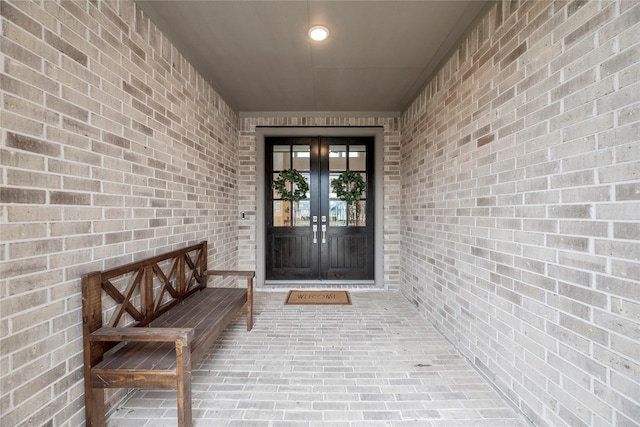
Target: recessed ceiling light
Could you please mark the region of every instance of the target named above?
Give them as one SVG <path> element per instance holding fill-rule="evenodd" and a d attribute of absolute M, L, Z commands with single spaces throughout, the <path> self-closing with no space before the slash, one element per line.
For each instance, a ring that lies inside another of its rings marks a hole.
<path fill-rule="evenodd" d="M 329 31 L 327 27 L 318 25 L 310 28 L 308 32 L 309 37 L 313 40 L 317 41 L 321 41 L 326 39 L 329 35 Z"/>

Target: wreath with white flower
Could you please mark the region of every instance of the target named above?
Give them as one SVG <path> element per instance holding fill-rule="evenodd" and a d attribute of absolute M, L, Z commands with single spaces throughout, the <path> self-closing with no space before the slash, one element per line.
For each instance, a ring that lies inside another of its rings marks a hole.
<path fill-rule="evenodd" d="M 337 197 L 341 200 L 346 201 L 349 206 L 355 201 L 360 200 L 365 189 L 366 189 L 366 185 L 361 174 L 348 169 L 343 172 L 335 179 L 331 180 L 331 186 Z"/>
<path fill-rule="evenodd" d="M 272 188 L 277 191 L 280 196 L 280 199 L 286 201 L 298 201 L 306 198 L 306 195 L 309 190 L 309 186 L 305 177 L 300 172 L 295 169 L 288 169 L 290 170 L 281 171 L 278 178 L 272 182 Z M 287 183 L 291 184 L 287 187 Z M 294 190 L 289 190 L 290 187 Z"/>

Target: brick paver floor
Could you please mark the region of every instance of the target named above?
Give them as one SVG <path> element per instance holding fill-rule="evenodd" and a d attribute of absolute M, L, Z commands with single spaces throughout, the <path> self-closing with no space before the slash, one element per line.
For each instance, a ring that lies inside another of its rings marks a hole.
<path fill-rule="evenodd" d="M 257 292 L 255 296 L 255 324 L 252 332 L 246 332 L 244 318 L 239 316 L 193 371 L 193 413 L 196 426 L 470 426 L 528 426 L 523 420 L 440 334 L 399 293 L 380 291 L 351 291 L 353 304 L 349 306 L 284 306 L 286 292 Z M 108 426 L 176 426 L 175 391 L 136 391 L 108 418 Z"/>

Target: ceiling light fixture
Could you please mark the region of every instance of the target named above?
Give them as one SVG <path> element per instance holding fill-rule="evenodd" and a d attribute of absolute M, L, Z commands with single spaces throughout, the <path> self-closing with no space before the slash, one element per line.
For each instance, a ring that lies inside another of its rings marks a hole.
<path fill-rule="evenodd" d="M 313 40 L 318 41 L 322 41 L 329 37 L 329 30 L 326 26 L 317 25 L 312 27 L 311 27 L 308 32 L 309 37 Z"/>

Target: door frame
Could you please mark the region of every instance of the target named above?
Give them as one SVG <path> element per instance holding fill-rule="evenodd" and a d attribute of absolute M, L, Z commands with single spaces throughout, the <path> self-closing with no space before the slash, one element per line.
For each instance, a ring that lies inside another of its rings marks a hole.
<path fill-rule="evenodd" d="M 256 245 L 256 286 L 270 286 L 265 284 L 266 266 L 266 246 L 265 195 L 261 189 L 265 188 L 265 137 L 270 136 L 295 137 L 351 137 L 355 136 L 374 137 L 374 174 L 377 184 L 374 189 L 375 197 L 374 230 L 374 276 L 373 287 L 384 288 L 384 243 L 383 238 L 384 222 L 383 190 L 384 184 L 384 128 L 379 126 L 372 127 L 256 127 Z M 330 281 L 308 281 L 302 283 L 310 285 L 324 284 L 329 285 L 334 284 Z M 354 280 L 354 285 L 371 283 L 360 283 Z M 341 284 L 350 282 L 340 281 Z"/>

